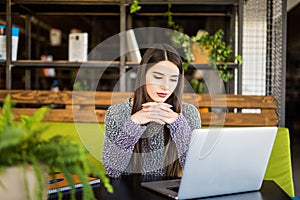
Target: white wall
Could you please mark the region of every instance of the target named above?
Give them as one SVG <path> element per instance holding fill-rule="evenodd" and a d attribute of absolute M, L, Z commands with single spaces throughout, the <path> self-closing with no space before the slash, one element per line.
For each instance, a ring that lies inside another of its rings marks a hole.
<path fill-rule="evenodd" d="M 243 62 L 242 69 L 243 73 L 242 84 L 242 94 L 261 95 L 265 95 L 266 73 L 266 46 L 267 42 L 266 40 L 267 36 L 266 11 L 266 0 L 248 0 L 244 6 L 244 13 L 243 36 Z"/>

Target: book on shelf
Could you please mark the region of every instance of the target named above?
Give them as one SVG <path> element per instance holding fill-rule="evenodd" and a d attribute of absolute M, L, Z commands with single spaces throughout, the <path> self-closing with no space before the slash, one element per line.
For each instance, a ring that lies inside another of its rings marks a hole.
<path fill-rule="evenodd" d="M 69 183 L 62 173 L 57 173 L 56 172 L 54 180 L 52 175 L 49 175 L 49 187 L 48 194 L 51 194 L 56 193 L 59 191 L 67 191 L 71 190 L 71 187 Z M 77 175 L 73 175 L 72 174 L 75 185 L 75 188 L 80 188 L 82 187 L 82 183 L 78 176 Z M 100 178 L 88 177 L 88 183 L 92 185 L 100 183 Z"/>

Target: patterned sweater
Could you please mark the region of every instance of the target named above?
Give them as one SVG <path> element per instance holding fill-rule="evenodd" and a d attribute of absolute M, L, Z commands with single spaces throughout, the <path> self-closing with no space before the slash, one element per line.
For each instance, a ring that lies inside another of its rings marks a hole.
<path fill-rule="evenodd" d="M 165 166 L 172 163 L 174 160 L 166 161 L 170 163 L 163 163 L 164 154 L 166 146 L 163 131 L 165 126 L 155 122 L 151 122 L 145 125 L 141 125 L 137 124 L 130 119 L 132 107 L 129 98 L 123 103 L 110 106 L 107 112 L 105 122 L 105 135 L 103 149 L 103 163 L 108 175 L 112 177 L 118 177 L 122 174 L 140 173 L 144 175 L 165 175 Z M 191 136 L 192 129 L 193 130 L 201 127 L 200 116 L 198 110 L 192 104 L 183 103 L 182 107 L 182 111 L 174 123 L 166 125 L 170 132 L 172 142 L 169 148 L 175 148 L 173 152 L 177 152 L 176 158 L 178 159 L 182 167 L 184 166 L 186 156 Z M 135 144 L 140 140 L 141 142 L 140 153 L 135 153 L 134 150 Z M 133 163 L 133 160 L 139 160 L 138 165 Z"/>

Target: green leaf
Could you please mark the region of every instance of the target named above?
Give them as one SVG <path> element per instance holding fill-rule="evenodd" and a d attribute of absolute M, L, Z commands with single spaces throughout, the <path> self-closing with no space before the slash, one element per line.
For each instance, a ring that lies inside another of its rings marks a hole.
<path fill-rule="evenodd" d="M 0 137 L 0 154 L 2 154 L 1 151 L 6 148 L 14 147 L 20 144 L 23 138 L 23 131 L 21 128 L 17 127 L 6 126 L 2 131 Z M 0 161 L 1 163 L 1 159 L 0 157 Z"/>
<path fill-rule="evenodd" d="M 130 7 L 130 13 L 135 13 L 141 9 L 141 6 L 139 4 L 139 0 L 133 0 L 133 2 Z"/>

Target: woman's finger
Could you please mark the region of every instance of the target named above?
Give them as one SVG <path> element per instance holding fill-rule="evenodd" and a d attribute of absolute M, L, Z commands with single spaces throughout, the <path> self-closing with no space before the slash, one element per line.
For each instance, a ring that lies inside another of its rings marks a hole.
<path fill-rule="evenodd" d="M 152 102 L 148 102 L 141 105 L 144 107 L 153 106 L 162 106 L 169 107 L 169 108 L 173 106 L 167 103 L 162 103 Z"/>

